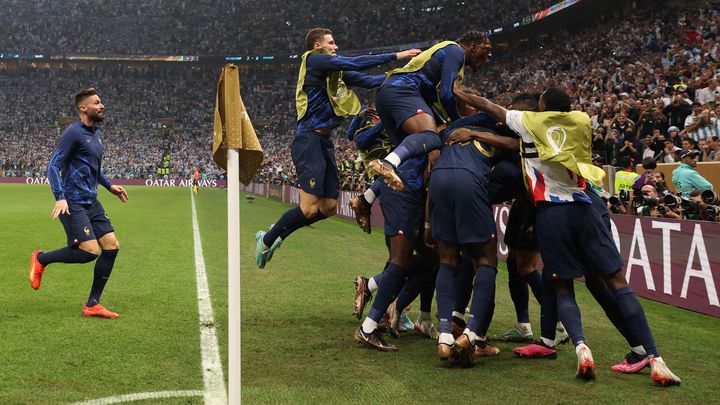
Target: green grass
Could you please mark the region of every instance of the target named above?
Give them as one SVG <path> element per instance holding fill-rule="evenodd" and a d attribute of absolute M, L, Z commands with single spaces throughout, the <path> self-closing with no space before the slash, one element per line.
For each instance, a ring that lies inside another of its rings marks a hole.
<path fill-rule="evenodd" d="M 581 283 L 576 286 L 586 333 L 598 367 L 598 381 L 587 383 L 574 380 L 575 358 L 573 348 L 568 345 L 561 347 L 558 360 L 519 360 L 511 355 L 512 344 L 499 344 L 503 352 L 496 358 L 481 360 L 474 369 L 448 369 L 436 359 L 434 343 L 412 332 L 405 333 L 396 343 L 400 349 L 398 353 L 383 353 L 359 347 L 351 338 L 359 323 L 351 314 L 353 298 L 352 281 L 356 275 L 372 276 L 381 270 L 386 256 L 381 230 L 376 229 L 371 236 L 364 235 L 353 222 L 335 219 L 320 222 L 289 237 L 263 271 L 253 265 L 254 231 L 276 220 L 288 206 L 258 197 L 253 204 L 243 203 L 241 211 L 243 283 L 243 399 L 249 403 L 519 403 L 527 402 L 554 403 L 706 403 L 716 400 L 716 377 L 719 372 L 716 332 L 720 326 L 720 320 L 642 299 L 661 351 L 669 366 L 684 380 L 680 388 L 662 389 L 654 387 L 647 370 L 641 375 L 618 375 L 608 370 L 611 365 L 621 360 L 629 349 Z M 498 278 L 496 311 L 490 334 L 501 332 L 513 324 L 515 315 L 507 290 L 507 276 L 502 263 Z M 534 330 L 539 332 L 539 307 L 532 301 L 530 310 Z M 417 316 L 418 306 L 414 303 L 411 318 Z"/>
<path fill-rule="evenodd" d="M 358 347 L 351 337 L 359 322 L 352 315 L 353 279 L 357 274 L 374 275 L 387 257 L 380 229 L 367 237 L 351 221 L 329 219 L 291 235 L 263 271 L 254 266 L 254 231 L 265 228 L 287 210 L 287 205 L 257 197 L 253 204 L 241 202 L 242 318 L 242 394 L 244 403 L 500 403 L 517 402 L 552 403 L 590 402 L 603 403 L 706 403 L 716 401 L 716 377 L 719 373 L 716 333 L 720 320 L 646 300 L 642 300 L 665 360 L 684 381 L 680 388 L 658 389 L 651 384 L 649 375 L 615 375 L 608 368 L 626 354 L 627 346 L 580 283 L 577 288 L 586 333 L 598 366 L 598 381 L 585 384 L 574 379 L 575 356 L 571 347 L 563 346 L 556 361 L 518 360 L 510 355 L 511 344 L 500 344 L 501 356 L 481 360 L 474 369 L 448 369 L 436 360 L 434 343 L 410 331 L 400 337 L 398 353 L 382 353 Z M 0 238 L 4 245 L 0 252 L 0 318 L 1 330 L 0 404 L 35 404 L 62 403 L 146 391 L 202 389 L 190 201 L 188 188 L 129 188 L 131 201 L 124 205 L 102 190 L 101 199 L 116 228 L 122 248 L 102 302 L 123 315 L 115 321 L 81 318 L 80 307 L 86 298 L 92 278 L 92 265 L 51 265 L 38 292 L 30 289 L 27 282 L 28 254 L 42 244 L 43 249 L 61 248 L 65 238 L 60 222 L 49 220 L 52 199 L 48 186 L 0 185 Z M 223 364 L 227 373 L 227 286 L 226 191 L 202 189 L 196 203 Z M 496 313 L 489 333 L 501 332 L 514 323 L 514 311 L 506 290 L 507 278 L 503 268 L 499 271 Z M 202 403 L 201 397 L 142 402 L 163 404 Z M 538 331 L 539 307 L 532 301 L 530 311 L 534 329 Z M 418 305 L 413 303 L 412 318 L 417 315 Z"/>

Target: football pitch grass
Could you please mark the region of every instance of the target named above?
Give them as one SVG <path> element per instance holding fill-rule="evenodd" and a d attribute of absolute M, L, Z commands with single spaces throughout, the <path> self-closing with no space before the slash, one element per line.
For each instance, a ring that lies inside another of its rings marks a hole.
<path fill-rule="evenodd" d="M 575 356 L 571 345 L 561 346 L 557 360 L 520 360 L 511 355 L 512 344 L 499 343 L 502 353 L 495 358 L 481 359 L 473 369 L 448 368 L 436 359 L 434 342 L 410 331 L 396 341 L 400 352 L 382 353 L 357 346 L 352 337 L 359 323 L 351 314 L 353 297 L 352 281 L 356 275 L 372 276 L 381 270 L 386 256 L 381 229 L 365 236 L 351 221 L 332 218 L 290 236 L 263 271 L 254 265 L 254 233 L 276 220 L 289 206 L 257 197 L 252 204 L 241 198 L 242 328 L 242 398 L 244 403 L 586 403 L 709 403 L 717 401 L 717 377 L 720 373 L 717 337 L 720 320 L 641 299 L 660 349 L 670 368 L 683 379 L 682 386 L 665 389 L 653 387 L 647 368 L 641 375 L 618 375 L 608 370 L 627 353 L 627 346 L 580 282 L 575 285 L 587 337 L 597 365 L 597 380 L 590 383 L 574 380 Z M 80 312 L 92 279 L 92 265 L 51 265 L 45 273 L 41 290 L 33 291 L 27 283 L 27 263 L 31 250 L 60 248 L 66 239 L 60 223 L 49 219 L 53 201 L 48 185 L 0 185 L 0 237 L 4 244 L 0 252 L 0 316 L 1 328 L 0 404 L 44 404 L 67 403 L 134 393 L 203 389 L 190 194 L 189 189 L 129 187 L 130 201 L 125 205 L 102 189 L 99 196 L 115 226 L 122 247 L 102 302 L 123 316 L 116 320 L 81 318 Z M 227 379 L 227 292 L 226 191 L 203 189 L 195 202 L 224 370 Z M 501 262 L 497 285 L 496 311 L 489 334 L 502 332 L 514 323 L 514 311 L 507 290 L 507 275 Z M 143 404 L 200 404 L 202 396 L 145 400 Z M 531 298 L 530 313 L 534 331 L 539 332 L 539 308 Z M 411 318 L 417 317 L 418 303 L 412 303 Z"/>

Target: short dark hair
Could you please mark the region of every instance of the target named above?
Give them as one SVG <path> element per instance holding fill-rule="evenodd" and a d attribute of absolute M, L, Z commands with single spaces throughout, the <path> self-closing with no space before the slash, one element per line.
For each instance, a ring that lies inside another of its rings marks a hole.
<path fill-rule="evenodd" d="M 618 166 L 624 168 L 628 168 L 632 166 L 632 160 L 627 156 L 622 156 L 618 161 Z"/>
<path fill-rule="evenodd" d="M 332 35 L 332 30 L 325 28 L 313 28 L 308 31 L 305 38 L 305 44 L 306 50 L 313 50 L 315 43 L 320 41 L 325 35 Z"/>
<path fill-rule="evenodd" d="M 550 87 L 542 93 L 541 97 L 544 101 L 546 111 L 570 112 L 571 108 L 572 101 L 570 95 L 558 87 Z"/>
<path fill-rule="evenodd" d="M 526 93 L 520 93 L 511 101 L 511 105 L 515 105 L 518 104 L 523 103 L 527 105 L 527 110 L 533 111 L 537 111 L 538 107 L 538 97 L 536 94 Z"/>
<path fill-rule="evenodd" d="M 97 95 L 97 92 L 95 88 L 89 88 L 78 91 L 74 96 L 74 103 L 75 107 L 79 110 L 79 107 L 85 99 L 91 96 L 96 95 Z"/>
<path fill-rule="evenodd" d="M 657 166 L 657 162 L 651 157 L 647 157 L 643 159 L 642 164 L 643 168 L 647 170 L 652 170 L 656 168 Z"/>
<path fill-rule="evenodd" d="M 489 39 L 485 33 L 478 31 L 474 30 L 470 31 L 464 33 L 457 41 L 460 44 L 468 46 L 476 44 L 476 45 L 480 45 L 485 43 Z"/>

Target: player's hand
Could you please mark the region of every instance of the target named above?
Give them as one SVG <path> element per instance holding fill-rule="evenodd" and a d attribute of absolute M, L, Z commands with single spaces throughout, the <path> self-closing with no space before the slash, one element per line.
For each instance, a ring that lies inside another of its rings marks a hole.
<path fill-rule="evenodd" d="M 68 204 L 66 200 L 64 199 L 56 201 L 55 205 L 52 211 L 51 218 L 53 220 L 57 218 L 62 214 L 66 214 L 70 215 Z"/>
<path fill-rule="evenodd" d="M 432 235 L 432 229 L 430 228 L 425 228 L 424 233 L 424 239 L 425 245 L 429 247 L 430 248 L 434 249 L 437 247 L 437 243 Z"/>
<path fill-rule="evenodd" d="M 380 120 L 379 119 L 378 111 L 373 108 L 365 108 L 367 109 L 361 111 L 359 114 L 364 119 L 372 121 L 372 120 L 376 119 Z"/>
<path fill-rule="evenodd" d="M 411 49 L 399 52 L 396 55 L 396 59 L 398 60 L 410 58 L 414 57 L 418 55 L 422 52 L 420 49 L 412 48 L 414 49 Z"/>
<path fill-rule="evenodd" d="M 464 143 L 472 141 L 474 138 L 471 131 L 466 128 L 458 128 L 452 132 L 448 138 L 447 143 L 449 145 L 460 143 Z"/>
<path fill-rule="evenodd" d="M 465 94 L 462 90 L 460 85 L 458 81 L 456 80 L 453 85 L 453 92 L 455 95 L 456 96 L 462 99 Z"/>
<path fill-rule="evenodd" d="M 112 185 L 109 191 L 113 194 L 117 196 L 123 203 L 128 201 L 128 196 L 127 192 L 123 187 L 116 185 Z"/>

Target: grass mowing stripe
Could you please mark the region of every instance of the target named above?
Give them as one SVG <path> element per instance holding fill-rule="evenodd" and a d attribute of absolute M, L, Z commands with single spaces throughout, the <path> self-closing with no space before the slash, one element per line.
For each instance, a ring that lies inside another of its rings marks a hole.
<path fill-rule="evenodd" d="M 219 352 L 218 343 L 206 271 L 202 245 L 198 223 L 194 194 L 191 189 L 192 222 L 194 241 L 194 248 L 199 315 L 200 319 L 200 332 L 203 374 L 205 392 L 204 397 L 206 405 L 222 405 L 227 403 L 227 396 L 222 365 Z"/>

